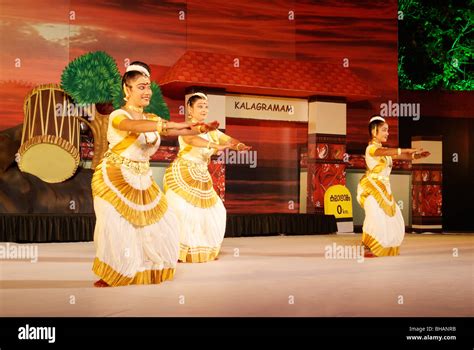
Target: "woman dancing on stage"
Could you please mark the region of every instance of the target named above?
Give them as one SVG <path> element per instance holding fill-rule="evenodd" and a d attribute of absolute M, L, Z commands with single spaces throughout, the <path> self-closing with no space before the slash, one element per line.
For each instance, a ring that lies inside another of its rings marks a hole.
<path fill-rule="evenodd" d="M 392 168 L 392 158 L 409 160 L 427 157 L 430 153 L 421 149 L 414 149 L 388 148 L 382 147 L 382 143 L 387 141 L 389 126 L 381 116 L 375 116 L 370 119 L 369 126 L 369 134 L 372 139 L 366 149 L 365 156 L 367 171 L 358 184 L 357 200 L 365 211 L 365 217 L 363 228 L 362 242 L 365 248 L 365 257 L 386 256 L 394 256 L 399 254 L 399 248 L 403 240 L 405 232 L 405 224 L 400 210 L 392 194 L 389 179 Z"/>
<path fill-rule="evenodd" d="M 95 214 L 97 218 L 94 235 L 96 255 L 92 271 L 102 279 L 94 283 L 96 287 L 119 286 L 134 284 L 156 284 L 173 278 L 179 249 L 178 223 L 174 214 L 169 210 L 166 198 L 153 179 L 149 163 L 150 156 L 154 154 L 160 145 L 160 133 L 164 135 L 194 135 L 217 128 L 216 123 L 211 126 L 200 123 L 194 124 L 169 122 L 151 114 L 144 113 L 142 109 L 149 104 L 151 99 L 150 68 L 142 62 L 133 62 L 127 69 L 122 80 L 126 102 L 124 107 L 111 113 L 107 133 L 109 148 L 100 164 L 96 167 L 92 181 Z"/>
<path fill-rule="evenodd" d="M 207 262 L 217 258 L 224 237 L 226 222 L 226 211 L 222 201 L 214 189 L 212 179 L 208 169 L 211 156 L 217 152 L 228 148 L 238 151 L 246 151 L 252 148 L 226 135 L 218 130 L 196 136 L 179 136 L 180 151 L 177 157 L 166 171 L 164 178 L 164 190 L 169 203 L 175 210 L 180 226 L 180 247 L 179 260 L 183 262 Z M 208 114 L 208 107 L 207 96 L 201 92 L 191 95 L 187 103 L 188 111 L 191 122 L 204 122 Z"/>

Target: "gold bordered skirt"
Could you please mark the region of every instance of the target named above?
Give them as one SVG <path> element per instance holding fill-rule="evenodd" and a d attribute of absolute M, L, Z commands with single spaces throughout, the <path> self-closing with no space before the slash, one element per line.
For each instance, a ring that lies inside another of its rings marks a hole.
<path fill-rule="evenodd" d="M 212 178 L 205 163 L 199 163 L 177 157 L 165 172 L 164 181 L 164 188 L 169 205 L 173 208 L 178 218 L 179 224 L 180 249 L 179 260 L 185 262 L 204 262 L 215 260 L 218 256 L 225 232 L 226 220 L 226 211 L 222 201 L 213 188 Z"/>
<path fill-rule="evenodd" d="M 134 162 L 121 164 L 107 157 L 97 167 L 92 180 L 92 188 L 94 200 L 94 207 L 97 219 L 94 235 L 94 241 L 96 249 L 96 256 L 93 266 L 93 270 L 99 277 L 112 286 L 120 286 L 134 284 L 155 284 L 173 278 L 178 257 L 179 247 L 178 224 L 175 215 L 169 210 L 166 197 L 153 179 L 149 167 L 135 166 Z"/>
<path fill-rule="evenodd" d="M 359 203 L 365 210 L 365 217 L 363 227 L 362 243 L 372 251 L 377 256 L 392 256 L 399 255 L 399 248 L 404 238 L 405 232 L 405 226 L 402 214 L 390 190 L 390 186 L 387 178 L 377 175 L 374 176 L 369 174 L 363 176 L 359 182 L 357 199 Z"/>

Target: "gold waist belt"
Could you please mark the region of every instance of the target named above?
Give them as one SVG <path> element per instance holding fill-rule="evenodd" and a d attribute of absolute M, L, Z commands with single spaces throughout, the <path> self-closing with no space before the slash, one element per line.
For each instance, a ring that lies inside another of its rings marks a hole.
<path fill-rule="evenodd" d="M 123 166 L 132 171 L 133 173 L 142 175 L 148 173 L 150 166 L 149 162 L 147 160 L 146 162 L 134 161 L 116 154 L 108 150 L 104 155 L 104 160 L 117 166 Z"/>
<path fill-rule="evenodd" d="M 374 173 L 368 173 L 367 175 L 368 177 L 382 181 L 389 181 L 389 177 L 388 176 L 384 176 Z"/>
<path fill-rule="evenodd" d="M 193 161 L 183 158 L 179 158 L 181 163 L 185 165 L 189 168 L 196 168 L 201 171 L 203 171 L 203 172 L 208 170 L 208 164 L 210 161 L 206 164 L 206 163 L 197 162 Z"/>

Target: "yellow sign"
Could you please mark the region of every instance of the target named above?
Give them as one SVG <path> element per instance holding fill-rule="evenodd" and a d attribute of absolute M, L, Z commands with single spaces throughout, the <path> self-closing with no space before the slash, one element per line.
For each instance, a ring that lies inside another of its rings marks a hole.
<path fill-rule="evenodd" d="M 347 218 L 352 218 L 352 198 L 349 190 L 345 186 L 341 185 L 336 185 L 329 187 L 325 193 L 324 200 L 324 208 L 325 214 L 330 215 L 334 215 L 336 219 Z"/>

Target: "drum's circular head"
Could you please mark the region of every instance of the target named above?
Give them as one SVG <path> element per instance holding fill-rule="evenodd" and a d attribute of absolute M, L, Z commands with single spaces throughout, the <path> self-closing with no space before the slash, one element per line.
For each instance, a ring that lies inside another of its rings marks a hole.
<path fill-rule="evenodd" d="M 46 182 L 51 183 L 58 183 L 66 180 L 74 175 L 78 166 L 80 157 L 77 149 L 67 141 L 58 137 L 47 135 L 33 138 L 21 146 L 19 152 L 20 158 L 18 164 L 21 171 L 34 175 Z"/>

